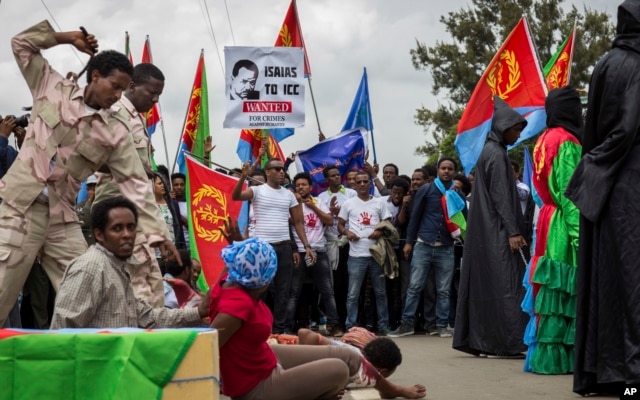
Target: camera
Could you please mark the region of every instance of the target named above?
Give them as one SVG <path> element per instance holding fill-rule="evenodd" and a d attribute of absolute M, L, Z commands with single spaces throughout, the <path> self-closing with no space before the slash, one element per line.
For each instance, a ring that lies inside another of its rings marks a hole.
<path fill-rule="evenodd" d="M 29 125 L 30 115 L 31 114 L 27 113 L 18 117 L 12 116 L 14 118 L 16 126 L 21 126 L 19 127 L 25 128 Z"/>

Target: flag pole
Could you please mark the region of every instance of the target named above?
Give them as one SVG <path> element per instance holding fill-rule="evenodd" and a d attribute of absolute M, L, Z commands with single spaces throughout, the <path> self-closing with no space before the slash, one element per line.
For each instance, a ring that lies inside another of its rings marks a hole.
<path fill-rule="evenodd" d="M 363 67 L 364 71 L 366 89 L 367 99 L 367 116 L 370 121 L 371 119 L 371 136 L 370 134 L 373 153 L 373 158 L 374 164 L 377 164 L 377 156 L 376 152 L 374 135 L 371 108 L 369 92 L 368 85 L 368 75 L 366 69 L 366 67 Z"/>
<path fill-rule="evenodd" d="M 168 154 L 168 149 L 165 130 L 162 115 L 162 111 L 160 103 L 160 101 L 158 101 L 158 110 L 161 117 L 160 118 L 160 125 L 162 133 L 163 142 L 166 162 L 168 165 L 170 161 Z M 153 63 L 152 54 L 149 35 L 146 35 L 146 41 L 148 48 L 148 53 L 150 58 L 150 62 Z"/>
<path fill-rule="evenodd" d="M 570 81 L 571 73 L 572 69 L 573 55 L 576 43 L 576 35 L 577 21 L 577 17 L 574 21 L 572 32 L 571 34 L 572 38 L 571 37 L 572 43 L 572 47 L 569 58 L 568 66 L 567 81 L 567 85 L 569 85 Z"/>
<path fill-rule="evenodd" d="M 302 34 L 300 22 L 298 13 L 296 0 L 291 0 L 294 6 L 296 22 L 299 37 L 301 38 L 303 44 L 304 60 L 304 65 L 306 70 L 310 71 L 308 64 L 308 60 L 306 54 L 306 48 L 304 44 L 304 40 Z M 319 118 L 311 81 L 311 74 L 307 75 L 308 84 L 315 116 L 318 128 L 319 134 L 320 136 L 322 133 Z"/>

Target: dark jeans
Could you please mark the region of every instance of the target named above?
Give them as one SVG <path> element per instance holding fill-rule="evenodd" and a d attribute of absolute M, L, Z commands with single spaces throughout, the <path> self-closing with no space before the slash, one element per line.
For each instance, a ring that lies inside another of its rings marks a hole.
<path fill-rule="evenodd" d="M 287 329 L 291 331 L 293 330 L 300 295 L 306 276 L 310 276 L 318 290 L 323 310 L 327 318 L 327 322 L 329 326 L 333 326 L 340 325 L 333 288 L 332 276 L 332 272 L 326 252 L 316 252 L 317 258 L 315 265 L 307 267 L 304 260 L 305 253 L 299 253 L 301 260 L 299 264 L 293 271 L 292 276 L 293 276 L 287 311 Z"/>
<path fill-rule="evenodd" d="M 270 291 L 273 301 L 273 322 L 272 333 L 285 333 L 287 314 L 287 306 L 293 278 L 293 251 L 290 243 L 281 243 L 273 246 L 276 252 L 278 260 L 278 267 L 275 277 L 270 286 Z"/>
<path fill-rule="evenodd" d="M 345 325 L 347 315 L 347 311 L 346 307 L 348 291 L 348 268 L 349 244 L 347 244 L 339 249 L 339 259 L 338 268 L 333 271 L 333 284 L 336 306 L 341 326 Z"/>

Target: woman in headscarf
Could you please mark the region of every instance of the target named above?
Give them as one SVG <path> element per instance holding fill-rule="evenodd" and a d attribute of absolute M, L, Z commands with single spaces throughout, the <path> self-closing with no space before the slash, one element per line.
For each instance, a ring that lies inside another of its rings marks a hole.
<path fill-rule="evenodd" d="M 212 327 L 218 330 L 223 394 L 234 399 L 251 400 L 322 399 L 336 399 L 348 381 L 349 377 L 357 373 L 361 365 L 359 356 L 348 349 L 335 346 L 304 346 L 268 345 L 267 340 L 271 332 L 273 317 L 268 308 L 260 298 L 274 278 L 277 268 L 277 256 L 272 246 L 257 237 L 234 243 L 224 248 L 221 254 L 228 272 L 211 290 L 210 316 L 212 321 Z"/>
<path fill-rule="evenodd" d="M 530 314 L 530 321 L 525 331 L 524 342 L 529 346 L 525 363 L 525 371 L 547 374 L 565 374 L 573 371 L 573 349 L 575 333 L 577 256 L 579 223 L 579 211 L 571 201 L 565 197 L 564 192 L 581 156 L 581 147 L 579 139 L 582 129 L 582 108 L 578 92 L 572 86 L 552 90 L 546 99 L 547 129 L 537 140 L 533 154 L 534 173 L 532 181 L 536 191 L 543 204 L 537 221 L 535 250 L 524 281 L 527 292 L 522 309 Z"/>

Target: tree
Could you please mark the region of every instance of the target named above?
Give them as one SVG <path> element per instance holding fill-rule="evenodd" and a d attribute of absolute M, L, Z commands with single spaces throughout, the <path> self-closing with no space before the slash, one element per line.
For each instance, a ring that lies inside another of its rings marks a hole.
<path fill-rule="evenodd" d="M 427 137 L 425 144 L 416 148 L 416 154 L 427 156 L 427 162 L 435 162 L 439 155 L 458 158 L 453 145 L 456 133 L 456 127 L 465 106 L 482 74 L 504 40 L 522 16 L 526 15 L 541 63 L 546 63 L 569 34 L 576 20 L 576 38 L 570 83 L 575 87 L 583 89 L 587 87 L 589 78 L 596 61 L 609 49 L 615 31 L 608 14 L 592 10 L 586 7 L 582 13 L 573 5 L 568 13 L 561 6 L 562 0 L 471 0 L 471 5 L 441 17 L 440 22 L 444 24 L 452 39 L 450 43 L 438 41 L 432 48 L 416 39 L 416 47 L 410 51 L 412 62 L 416 69 L 430 71 L 434 82 L 432 92 L 435 96 L 444 94 L 448 100 L 433 110 L 418 108 L 415 117 L 415 124 L 422 126 Z M 520 160 L 523 150 L 521 145 L 510 156 Z M 535 138 L 522 144 L 526 146 L 535 143 Z"/>

